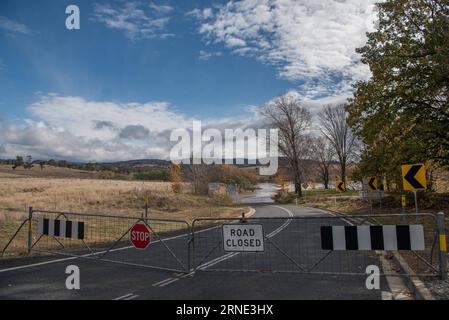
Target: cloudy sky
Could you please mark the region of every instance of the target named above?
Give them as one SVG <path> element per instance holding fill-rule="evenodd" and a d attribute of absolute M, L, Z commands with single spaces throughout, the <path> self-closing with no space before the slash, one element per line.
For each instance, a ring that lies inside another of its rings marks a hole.
<path fill-rule="evenodd" d="M 168 158 L 168 138 L 172 129 L 192 127 L 192 120 L 200 120 L 209 127 L 228 128 L 256 126 L 260 120 L 256 109 L 276 96 L 288 92 L 296 93 L 315 114 L 322 104 L 344 101 L 351 93 L 351 83 L 370 76 L 369 70 L 361 64 L 355 50 L 366 42 L 365 32 L 373 30 L 375 17 L 374 0 L 303 0 L 175 1 L 122 0 L 108 1 L 50 1 L 1 0 L 0 6 L 0 158 L 10 158 L 20 153 L 43 159 L 54 158 L 81 161 L 106 161 L 145 158 Z M 67 30 L 65 26 L 65 8 L 70 4 L 78 4 L 81 14 L 81 30 Z"/>

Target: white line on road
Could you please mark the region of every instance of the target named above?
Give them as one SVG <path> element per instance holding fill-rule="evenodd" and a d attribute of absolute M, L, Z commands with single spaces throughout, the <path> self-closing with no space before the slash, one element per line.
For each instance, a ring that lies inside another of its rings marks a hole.
<path fill-rule="evenodd" d="M 113 299 L 111 300 L 120 300 L 133 295 L 133 293 L 129 293 L 127 294 Z"/>
<path fill-rule="evenodd" d="M 209 261 L 199 266 L 197 269 L 204 270 L 223 261 L 227 260 L 231 258 L 240 254 L 240 252 L 232 252 L 234 253 L 229 253 Z M 179 275 L 174 277 L 170 277 L 159 282 L 153 284 L 153 286 L 163 287 L 167 285 L 175 282 L 183 278 L 194 275 L 196 271 L 192 271 L 191 273 Z M 292 219 L 287 219 L 281 226 L 274 230 L 265 237 L 270 238 L 275 236 L 284 229 L 291 223 Z M 287 213 L 289 217 L 293 217 L 295 215 L 291 211 L 285 208 L 275 205 L 271 206 L 281 209 Z"/>
<path fill-rule="evenodd" d="M 173 282 L 186 277 L 191 276 L 196 272 L 193 271 L 187 274 L 178 274 L 173 277 L 170 277 L 158 282 L 153 284 L 152 286 L 157 286 L 162 287 Z M 238 253 L 228 253 L 228 254 L 215 258 L 199 266 L 198 269 L 199 269 L 203 270 L 210 266 L 214 265 L 229 258 L 230 258 Z"/>

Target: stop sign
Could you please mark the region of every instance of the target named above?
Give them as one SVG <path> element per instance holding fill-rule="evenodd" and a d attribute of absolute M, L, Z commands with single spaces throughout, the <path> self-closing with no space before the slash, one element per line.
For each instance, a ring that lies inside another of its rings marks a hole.
<path fill-rule="evenodd" d="M 150 243 L 151 241 L 151 237 L 149 228 L 143 223 L 137 223 L 131 228 L 130 233 L 130 237 L 131 241 L 135 248 L 141 249 L 145 249 Z"/>

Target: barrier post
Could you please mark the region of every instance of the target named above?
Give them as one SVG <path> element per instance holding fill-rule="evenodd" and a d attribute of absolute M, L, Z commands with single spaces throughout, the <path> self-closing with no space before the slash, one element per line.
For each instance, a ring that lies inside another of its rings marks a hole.
<path fill-rule="evenodd" d="M 446 235 L 445 228 L 444 213 L 440 211 L 437 215 L 437 227 L 439 243 L 439 265 L 440 277 L 443 281 L 447 279 L 447 254 Z"/>
<path fill-rule="evenodd" d="M 29 211 L 28 222 L 29 226 L 28 231 L 28 254 L 30 254 L 32 246 L 32 223 L 33 207 L 29 207 Z"/>

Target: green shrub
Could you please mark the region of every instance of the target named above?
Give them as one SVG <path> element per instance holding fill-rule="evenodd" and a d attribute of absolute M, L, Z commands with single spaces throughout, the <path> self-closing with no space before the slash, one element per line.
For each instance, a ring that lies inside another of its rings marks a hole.
<path fill-rule="evenodd" d="M 288 192 L 282 191 L 278 191 L 272 198 L 276 203 L 283 204 L 288 204 L 294 202 L 294 201 L 296 198 L 296 194 Z"/>

